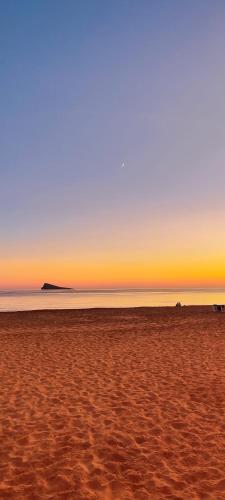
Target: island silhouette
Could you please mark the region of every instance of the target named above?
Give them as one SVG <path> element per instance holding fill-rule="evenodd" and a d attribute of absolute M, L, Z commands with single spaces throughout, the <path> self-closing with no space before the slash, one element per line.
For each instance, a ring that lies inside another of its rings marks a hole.
<path fill-rule="evenodd" d="M 67 287 L 63 287 L 48 283 L 44 283 L 42 287 L 41 286 L 41 290 L 55 290 L 59 289 L 64 290 L 71 290 L 72 288 Z"/>

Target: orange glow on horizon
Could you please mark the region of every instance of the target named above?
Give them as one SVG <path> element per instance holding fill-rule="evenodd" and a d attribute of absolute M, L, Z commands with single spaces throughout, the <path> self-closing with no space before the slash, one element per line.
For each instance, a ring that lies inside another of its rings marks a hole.
<path fill-rule="evenodd" d="M 0 258 L 1 274 L 0 288 L 40 288 L 43 282 L 49 282 L 79 288 L 148 287 L 225 287 L 225 273 L 224 258 L 225 238 L 223 230 L 223 213 L 214 211 L 197 214 L 192 213 L 176 217 L 171 217 L 167 214 L 163 217 L 156 217 L 151 224 L 146 225 L 147 216 L 137 221 L 133 221 L 132 230 L 129 225 L 124 233 L 124 225 L 118 220 L 116 231 L 109 231 L 109 227 L 104 224 L 99 231 L 97 221 L 93 221 L 93 230 L 76 242 L 77 235 L 72 234 L 70 241 L 70 248 L 63 242 L 69 240 L 69 235 L 61 235 L 62 246 L 59 241 L 49 237 L 27 246 L 21 241 L 21 247 L 17 247 L 17 257 L 7 249 Z"/>
<path fill-rule="evenodd" d="M 111 260 L 106 258 L 96 258 L 88 261 L 85 259 L 77 261 L 69 259 L 63 261 L 53 260 L 28 260 L 8 261 L 6 266 L 4 262 L 1 262 L 1 288 L 40 288 L 43 282 L 50 282 L 76 288 L 97 288 L 101 287 L 105 288 L 122 287 L 195 287 L 225 286 L 225 270 L 222 259 L 214 258 L 209 259 L 191 258 L 171 258 L 166 262 L 159 258 L 149 259 L 135 256 L 137 258 Z"/>

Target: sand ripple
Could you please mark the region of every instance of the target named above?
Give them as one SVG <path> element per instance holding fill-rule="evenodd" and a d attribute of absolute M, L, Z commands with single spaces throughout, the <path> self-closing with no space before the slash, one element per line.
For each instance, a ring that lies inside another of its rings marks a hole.
<path fill-rule="evenodd" d="M 25 313 L 1 313 L 0 318 L 0 402 L 1 412 L 0 429 L 1 437 L 0 460 L 0 499 L 14 499 L 137 500 L 158 499 L 189 500 L 202 499 L 225 500 L 225 315 L 213 314 L 208 308 L 188 308 L 184 310 L 154 309 L 31 312 Z"/>

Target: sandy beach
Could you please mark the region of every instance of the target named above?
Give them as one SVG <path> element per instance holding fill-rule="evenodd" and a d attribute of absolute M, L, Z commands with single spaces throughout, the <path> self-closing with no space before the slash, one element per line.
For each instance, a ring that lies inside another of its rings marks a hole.
<path fill-rule="evenodd" d="M 225 315 L 213 313 L 209 307 L 187 307 L 179 310 L 175 308 L 157 308 L 50 311 L 0 313 L 0 428 L 1 438 L 0 461 L 0 499 L 23 499 L 126 500 L 183 499 L 225 499 Z"/>

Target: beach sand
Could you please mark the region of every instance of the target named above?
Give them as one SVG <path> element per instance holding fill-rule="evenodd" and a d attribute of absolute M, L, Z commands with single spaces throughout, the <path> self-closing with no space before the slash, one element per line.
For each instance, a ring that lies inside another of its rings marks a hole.
<path fill-rule="evenodd" d="M 225 314 L 214 313 L 208 307 L 187 307 L 182 309 L 170 308 L 143 308 L 138 309 L 43 311 L 0 314 L 0 429 L 1 437 L 0 460 L 0 499 L 23 499 L 128 500 L 167 499 L 225 499 Z"/>

